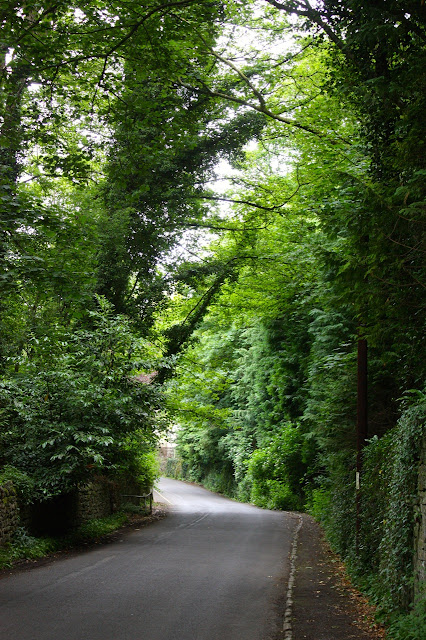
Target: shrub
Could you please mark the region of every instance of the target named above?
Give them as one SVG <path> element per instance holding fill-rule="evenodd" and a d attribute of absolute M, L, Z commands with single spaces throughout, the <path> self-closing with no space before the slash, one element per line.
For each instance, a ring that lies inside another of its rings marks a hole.
<path fill-rule="evenodd" d="M 20 504 L 25 505 L 31 504 L 38 496 L 34 480 L 26 473 L 11 465 L 5 465 L 0 473 L 0 485 L 11 480 L 15 489 Z"/>
<path fill-rule="evenodd" d="M 164 471 L 165 476 L 172 478 L 179 479 L 183 479 L 182 470 L 182 461 L 178 458 L 167 458 Z"/>
<path fill-rule="evenodd" d="M 220 493 L 229 497 L 234 497 L 235 493 L 235 484 L 233 476 L 226 472 L 226 468 L 219 471 L 213 470 L 208 471 L 203 479 L 202 483 L 205 488 L 214 492 Z"/>
<path fill-rule="evenodd" d="M 57 551 L 61 546 L 58 540 L 51 538 L 37 538 L 29 535 L 25 529 L 21 527 L 16 532 L 11 542 L 0 548 L 0 569 L 9 568 L 13 566 L 17 561 L 25 559 L 36 559 L 44 557 L 50 553 Z"/>
<path fill-rule="evenodd" d="M 309 463 L 305 453 L 307 449 L 304 435 L 297 426 L 287 423 L 280 431 L 273 436 L 268 446 L 254 451 L 250 458 L 248 466 L 248 476 L 251 482 L 251 499 L 253 503 L 259 506 L 275 509 L 300 510 L 304 505 L 304 494 L 302 485 L 309 467 Z"/>
<path fill-rule="evenodd" d="M 398 424 L 382 438 L 373 437 L 363 451 L 363 471 L 361 479 L 360 508 L 360 528 L 357 549 L 355 543 L 356 505 L 354 475 L 354 461 L 347 456 L 334 457 L 334 464 L 329 476 L 320 487 L 312 491 L 309 502 L 309 510 L 324 526 L 330 543 L 349 565 L 351 573 L 360 587 L 365 590 L 378 606 L 380 615 L 384 621 L 393 621 L 391 626 L 392 636 L 398 640 L 415 640 L 426 637 L 425 612 L 424 600 L 420 600 L 409 614 L 413 599 L 414 573 L 413 569 L 414 529 L 418 499 L 418 472 L 421 448 L 425 432 L 426 400 L 423 394 L 415 393 L 414 402 L 407 403 Z"/>
<path fill-rule="evenodd" d="M 160 472 L 160 464 L 157 455 L 155 451 L 150 451 L 142 456 L 139 460 L 139 469 L 137 475 L 137 479 L 141 484 L 147 488 L 153 488 L 155 481 L 159 478 Z"/>
<path fill-rule="evenodd" d="M 426 598 L 423 598 L 417 602 L 412 611 L 408 614 L 400 616 L 390 625 L 388 637 L 393 640 L 423 640 L 426 636 Z"/>
<path fill-rule="evenodd" d="M 99 309 L 89 313 L 90 328 L 67 330 L 53 327 L 51 333 L 42 342 L 38 341 L 32 357 L 25 357 L 18 371 L 0 383 L 0 456 L 3 461 L 24 472 L 34 480 L 40 497 L 49 498 L 74 489 L 81 482 L 89 480 L 94 473 L 115 474 L 122 464 L 154 446 L 159 425 L 160 393 L 156 384 L 142 384 L 136 380 L 137 371 L 155 366 L 150 357 L 150 345 L 132 333 L 132 327 L 126 318 L 114 315 L 111 305 L 98 297 Z M 141 464 L 140 471 L 149 483 L 155 474 L 152 461 Z"/>
<path fill-rule="evenodd" d="M 406 408 L 401 417 L 396 428 L 392 433 L 394 452 L 390 480 L 386 498 L 386 509 L 384 516 L 386 523 L 383 536 L 379 546 L 380 562 L 379 570 L 383 593 L 381 594 L 384 606 L 391 611 L 400 609 L 406 611 L 413 599 L 413 558 L 414 524 L 418 499 L 418 467 L 423 438 L 426 431 L 426 395 L 418 394 L 415 402 Z"/>
<path fill-rule="evenodd" d="M 17 561 L 26 559 L 35 560 L 46 556 L 52 553 L 66 549 L 78 545 L 99 539 L 111 533 L 124 525 L 128 522 L 128 515 L 122 512 L 119 512 L 112 515 L 99 519 L 95 519 L 83 524 L 70 534 L 63 537 L 54 538 L 50 537 L 33 537 L 22 527 L 18 529 L 10 543 L 0 548 L 0 569 L 12 567 Z"/>
<path fill-rule="evenodd" d="M 65 538 L 65 541 L 72 545 L 97 539 L 107 535 L 124 525 L 128 522 L 128 516 L 122 512 L 117 512 L 117 513 L 104 517 L 105 518 L 94 519 L 82 524 L 71 534 Z"/>

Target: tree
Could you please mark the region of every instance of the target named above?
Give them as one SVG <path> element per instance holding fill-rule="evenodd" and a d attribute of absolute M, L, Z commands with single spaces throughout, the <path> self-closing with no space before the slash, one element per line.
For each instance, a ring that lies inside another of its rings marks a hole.
<path fill-rule="evenodd" d="M 219 158 L 236 158 L 244 144 L 259 134 L 265 123 L 262 118 L 245 113 L 225 118 L 225 107 L 212 98 L 183 87 L 184 79 L 201 76 L 211 72 L 208 57 L 200 44 L 214 41 L 217 36 L 216 22 L 219 14 L 217 7 L 207 5 L 201 13 L 186 5 L 151 23 L 150 40 L 143 38 L 138 42 L 137 51 L 148 63 L 143 69 L 131 59 L 125 66 L 125 85 L 115 108 L 114 143 L 109 157 L 105 195 L 108 217 L 100 275 L 100 292 L 113 301 L 117 309 L 138 317 L 141 326 L 147 327 L 173 276 L 161 277 L 157 268 L 190 228 L 206 225 L 211 214 L 203 198 L 207 182 L 213 178 L 215 165 Z M 168 257 L 167 269 L 171 271 L 171 261 Z M 201 42 L 198 34 L 203 33 Z"/>
<path fill-rule="evenodd" d="M 325 523 L 333 544 L 352 564 L 389 611 L 408 604 L 410 594 L 397 588 L 410 572 L 412 541 L 413 503 L 390 489 L 406 479 L 411 492 L 421 444 L 419 421 L 425 412 L 420 400 L 408 410 L 417 420 L 406 421 L 406 390 L 420 398 L 425 372 L 420 346 L 424 324 L 423 298 L 424 156 L 421 152 L 425 134 L 424 107 L 424 8 L 422 3 L 292 2 L 266 0 L 262 14 L 259 3 L 228 3 L 227 42 L 205 47 L 215 66 L 216 75 L 183 84 L 198 94 L 224 100 L 230 108 L 262 113 L 266 120 L 258 149 L 252 153 L 258 167 L 240 161 L 231 174 L 232 189 L 216 197 L 234 205 L 233 213 L 220 226 L 228 229 L 226 241 L 213 243 L 211 256 L 233 256 L 240 264 L 232 279 L 226 280 L 187 353 L 192 371 L 183 365 L 172 388 L 178 399 L 178 416 L 183 425 L 180 446 L 186 474 L 244 498 L 270 505 L 288 494 L 289 481 L 301 481 L 308 504 Z M 356 522 L 355 480 L 356 458 L 356 344 L 359 337 L 369 340 L 369 439 L 364 451 L 365 462 L 357 546 L 354 533 Z M 303 478 L 298 477 L 288 457 L 286 420 L 300 450 L 313 453 Z M 293 254 L 291 234 L 283 219 L 300 232 L 299 251 Z M 402 519 L 407 524 L 396 554 L 394 532 L 401 531 Z M 290 29 L 296 31 L 297 48 L 282 36 Z M 256 40 L 245 39 L 240 36 L 256 28 Z M 198 295 L 190 290 L 183 307 Z M 303 268 L 309 275 L 303 288 Z M 415 628 L 409 620 L 401 628 Z"/>
<path fill-rule="evenodd" d="M 118 475 L 124 471 L 137 471 L 138 460 L 154 446 L 156 439 L 154 432 L 161 430 L 158 412 L 160 408 L 160 396 L 157 385 L 138 382 L 137 374 L 154 366 L 155 355 L 151 346 L 133 334 L 127 320 L 114 314 L 106 301 L 98 299 L 99 309 L 90 313 L 93 328 L 68 331 L 59 326 L 51 327 L 50 331 L 32 338 L 33 348 L 25 358 L 21 358 L 19 374 L 1 382 L 1 422 L 0 457 L 2 464 L 12 465 L 32 478 L 35 486 L 35 496 L 44 499 L 69 491 L 96 474 Z"/>

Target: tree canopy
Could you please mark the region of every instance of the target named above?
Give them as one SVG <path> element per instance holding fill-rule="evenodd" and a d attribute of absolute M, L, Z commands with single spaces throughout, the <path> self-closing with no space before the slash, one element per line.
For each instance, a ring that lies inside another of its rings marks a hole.
<path fill-rule="evenodd" d="M 140 473 L 167 421 L 177 425 L 180 475 L 268 508 L 309 509 L 322 519 L 335 546 L 374 585 L 377 578 L 390 599 L 388 610 L 407 607 L 411 589 L 397 590 L 398 579 L 408 584 L 408 554 L 395 555 L 394 531 L 405 526 L 405 548 L 410 548 L 412 531 L 399 520 L 397 488 L 415 481 L 401 461 L 420 456 L 424 402 L 424 294 L 426 30 L 425 5 L 417 0 L 387 2 L 283 0 L 216 0 L 55 2 L 5 0 L 0 10 L 0 293 L 0 462 L 28 475 L 38 498 L 55 496 L 98 474 Z M 360 493 L 356 491 L 357 340 L 368 341 L 368 431 Z"/>

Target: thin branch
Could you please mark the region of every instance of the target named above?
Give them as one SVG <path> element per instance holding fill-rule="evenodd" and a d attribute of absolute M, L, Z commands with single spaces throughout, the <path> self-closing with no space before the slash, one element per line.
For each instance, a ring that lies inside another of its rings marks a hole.
<path fill-rule="evenodd" d="M 96 84 L 95 90 L 91 101 L 91 113 L 95 112 L 94 111 L 95 101 L 98 94 L 98 91 L 100 88 L 106 72 L 108 59 L 109 58 L 105 57 L 103 67 Z"/>
<path fill-rule="evenodd" d="M 48 15 L 55 12 L 55 11 L 59 6 L 59 4 L 54 4 L 53 6 L 46 9 L 42 12 L 38 18 L 34 20 L 34 19 L 30 18 L 31 23 L 29 27 L 25 29 L 17 39 L 11 46 L 14 47 L 28 34 L 36 27 L 37 27 L 44 18 Z"/>
<path fill-rule="evenodd" d="M 147 20 L 157 13 L 163 11 L 168 11 L 172 8 L 190 6 L 196 4 L 196 0 L 179 0 L 181 1 L 169 2 L 157 6 L 147 13 L 131 27 L 129 31 L 115 44 L 106 52 L 102 53 L 87 55 L 80 55 L 63 60 L 61 62 L 47 65 L 41 69 L 41 71 L 52 68 L 58 68 L 77 63 L 85 60 L 102 59 L 106 59 L 123 46 L 137 31 Z"/>
<path fill-rule="evenodd" d="M 404 284 L 395 282 L 388 281 L 378 276 L 371 272 L 370 271 L 369 276 L 369 277 L 374 278 L 373 279 L 388 285 L 394 288 L 411 288 L 415 286 L 415 284 L 413 283 Z M 426 285 L 425 285 L 411 274 L 409 274 L 412 279 L 421 287 L 426 289 Z"/>
<path fill-rule="evenodd" d="M 274 211 L 284 206 L 288 201 L 281 204 L 268 207 L 263 205 L 246 200 L 235 199 L 217 196 L 201 195 L 199 196 L 194 196 L 194 198 L 198 199 L 200 198 L 204 200 L 220 201 L 229 202 L 235 204 L 243 204 L 249 206 L 266 211 Z"/>
<path fill-rule="evenodd" d="M 201 84 L 209 96 L 216 97 L 248 107 L 270 118 L 302 130 L 322 138 L 328 138 L 332 144 L 338 144 L 337 140 L 332 140 L 329 135 L 315 128 L 308 125 L 304 125 L 290 118 L 287 118 L 278 114 L 274 113 L 267 107 L 265 99 L 261 92 L 257 89 L 245 74 L 230 60 L 222 56 L 212 48 L 208 44 L 202 35 L 198 33 L 200 39 L 207 48 L 206 53 L 212 56 L 233 70 L 240 78 L 247 85 L 259 102 L 259 105 L 253 104 L 247 100 L 211 89 L 206 83 L 200 80 Z M 179 84 L 186 89 L 194 91 L 196 88 L 186 84 L 179 78 Z M 337 135 L 340 142 L 351 145 L 351 141 Z M 184 18 L 178 18 L 183 22 L 188 23 Z"/>
<path fill-rule="evenodd" d="M 235 227 L 217 226 L 208 224 L 196 223 L 185 223 L 183 228 L 206 229 L 220 231 L 224 231 L 239 232 L 243 233 L 247 231 L 258 231 L 267 229 L 267 225 L 256 227 Z"/>
<path fill-rule="evenodd" d="M 347 145 L 351 145 L 350 140 L 337 135 L 335 140 L 328 134 L 308 125 L 305 125 L 293 119 L 274 113 L 264 104 L 257 105 L 245 99 L 218 91 L 212 89 L 201 80 L 202 89 L 198 89 L 199 93 L 205 92 L 212 97 L 215 97 L 247 107 L 261 113 L 267 117 L 298 129 L 314 135 L 322 139 L 328 139 L 331 144 L 337 145 L 343 142 Z M 193 91 L 197 91 L 195 87 L 184 83 L 180 78 L 178 82 L 183 88 Z"/>
<path fill-rule="evenodd" d="M 209 47 L 207 53 L 211 55 L 224 64 L 234 70 L 237 74 L 245 83 L 248 86 L 259 101 L 261 107 L 264 111 L 267 108 L 265 100 L 263 96 L 257 88 L 253 84 L 249 79 L 233 62 L 225 58 Z M 205 40 L 200 36 L 201 40 L 206 44 Z"/>
<path fill-rule="evenodd" d="M 131 290 L 126 297 L 126 301 L 129 301 L 132 297 L 134 293 L 139 282 L 140 275 L 140 271 L 136 274 L 135 281 Z"/>
<path fill-rule="evenodd" d="M 132 37 L 135 32 L 151 17 L 157 13 L 165 10 L 169 11 L 171 9 L 178 7 L 186 6 L 190 6 L 193 4 L 198 4 L 198 0 L 182 0 L 178 1 L 172 2 L 167 2 L 154 8 L 146 14 L 138 21 L 135 24 L 123 38 L 107 52 L 106 56 L 110 55 L 124 44 L 128 40 Z"/>
<path fill-rule="evenodd" d="M 399 213 L 397 213 L 397 216 L 402 219 L 409 222 L 417 224 L 421 224 L 425 225 L 426 223 L 426 221 L 424 220 L 420 220 L 412 218 L 409 218 L 404 216 Z"/>
<path fill-rule="evenodd" d="M 394 239 L 389 235 L 384 236 L 390 241 L 393 243 L 408 249 L 411 251 L 423 253 L 426 253 L 426 250 L 423 250 L 417 247 L 422 243 L 418 243 L 420 244 L 414 247 L 398 241 Z"/>
<path fill-rule="evenodd" d="M 324 20 L 319 11 L 318 11 L 311 6 L 307 0 L 302 3 L 306 10 L 298 9 L 293 5 L 290 7 L 275 0 L 264 0 L 269 4 L 282 11 L 289 13 L 293 13 L 299 16 L 308 18 L 323 30 L 334 44 L 338 47 L 351 62 L 355 63 L 357 62 L 355 57 L 345 44 Z"/>

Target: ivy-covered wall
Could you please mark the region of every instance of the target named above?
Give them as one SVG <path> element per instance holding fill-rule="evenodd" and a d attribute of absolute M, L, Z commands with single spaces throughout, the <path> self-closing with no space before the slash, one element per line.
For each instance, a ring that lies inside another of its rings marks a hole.
<path fill-rule="evenodd" d="M 19 525 L 19 512 L 16 493 L 12 483 L 9 481 L 0 486 L 0 545 L 7 543 L 12 537 Z"/>
<path fill-rule="evenodd" d="M 419 469 L 418 484 L 419 503 L 415 529 L 415 554 L 414 558 L 415 580 L 416 591 L 420 592 L 421 586 L 426 584 L 426 433 L 423 438 L 420 463 Z"/>

